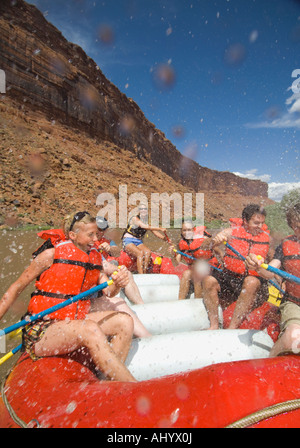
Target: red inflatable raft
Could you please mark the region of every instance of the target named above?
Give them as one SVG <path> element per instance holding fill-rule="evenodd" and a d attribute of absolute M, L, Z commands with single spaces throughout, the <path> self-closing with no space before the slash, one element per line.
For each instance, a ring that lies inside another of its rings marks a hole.
<path fill-rule="evenodd" d="M 161 377 L 135 383 L 100 381 L 94 373 L 92 366 L 87 366 L 85 360 L 78 357 L 58 357 L 44 358 L 34 362 L 24 353 L 2 386 L 0 405 L 0 428 L 31 427 L 38 426 L 46 428 L 187 428 L 224 427 L 231 425 L 241 427 L 300 427 L 300 357 L 295 355 L 219 363 L 181 373 Z M 266 302 L 263 306 L 253 311 L 243 323 L 243 328 L 264 330 L 275 342 L 278 336 L 278 314 L 274 305 Z M 228 326 L 234 308 L 234 304 L 223 312 L 224 327 Z"/>
<path fill-rule="evenodd" d="M 1 399 L 0 406 L 0 428 L 10 428 L 22 426 L 52 428 L 162 428 L 226 427 L 247 416 L 255 414 L 237 426 L 272 427 L 300 427 L 300 401 L 296 400 L 300 395 L 300 358 L 296 356 L 289 356 L 259 360 L 218 364 L 189 372 L 137 383 L 128 383 L 99 381 L 90 369 L 77 361 L 64 358 L 43 358 L 34 363 L 24 354 L 7 380 L 2 392 L 6 404 Z"/>

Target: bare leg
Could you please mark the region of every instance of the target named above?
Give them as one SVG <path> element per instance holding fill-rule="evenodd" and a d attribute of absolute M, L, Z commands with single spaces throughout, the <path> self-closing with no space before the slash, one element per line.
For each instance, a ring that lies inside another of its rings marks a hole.
<path fill-rule="evenodd" d="M 198 280 L 195 280 L 194 278 L 194 292 L 195 298 L 202 298 L 203 293 L 202 286 L 202 282 Z"/>
<path fill-rule="evenodd" d="M 260 280 L 253 276 L 249 276 L 245 278 L 243 283 L 242 290 L 238 298 L 236 305 L 230 324 L 228 328 L 231 329 L 237 329 L 242 322 L 249 313 L 253 307 L 255 303 L 257 293 L 261 285 Z"/>
<path fill-rule="evenodd" d="M 134 325 L 134 329 L 133 332 L 136 337 L 141 338 L 149 337 L 153 336 L 151 334 L 133 311 L 128 306 L 124 300 L 123 299 L 121 303 L 119 298 L 114 298 L 112 299 L 117 299 L 116 302 L 116 310 L 122 312 L 127 313 L 132 317 Z"/>
<path fill-rule="evenodd" d="M 132 317 L 134 325 L 133 332 L 135 336 L 140 338 L 152 336 L 150 332 L 148 331 L 140 320 L 121 297 L 101 297 L 93 301 L 92 311 L 96 312 L 97 311 L 118 311 L 123 312 L 128 314 Z"/>
<path fill-rule="evenodd" d="M 112 348 L 115 353 L 122 362 L 125 362 L 127 356 L 129 351 L 132 339 L 133 331 L 133 321 L 129 314 L 120 312 L 112 312 L 106 313 L 101 312 L 97 313 L 90 313 L 87 318 L 97 323 L 103 332 L 107 336 L 111 336 L 112 338 L 110 342 Z"/>
<path fill-rule="evenodd" d="M 137 261 L 137 269 L 139 274 L 143 274 L 144 273 L 143 268 L 143 251 L 141 250 L 136 246 L 132 243 L 126 245 L 125 250 L 128 254 L 129 256 L 133 256 Z"/>
<path fill-rule="evenodd" d="M 103 372 L 110 379 L 118 381 L 136 381 L 127 368 L 118 358 L 110 346 L 105 334 L 100 328 L 97 323 L 89 319 L 84 320 L 62 321 L 53 323 L 46 331 L 43 337 L 39 342 L 35 344 L 35 352 L 37 356 L 54 356 L 67 354 L 83 346 L 87 348 L 97 368 Z"/>
<path fill-rule="evenodd" d="M 220 286 L 218 282 L 215 278 L 211 276 L 206 276 L 203 281 L 203 298 L 210 322 L 209 330 L 214 330 L 219 328 L 219 322 L 218 313 L 219 299 L 218 294 L 220 290 Z"/>
<path fill-rule="evenodd" d="M 300 325 L 294 324 L 289 324 L 283 334 L 279 338 L 272 348 L 270 352 L 270 357 L 273 357 L 281 355 L 285 353 L 289 353 L 300 354 Z"/>
<path fill-rule="evenodd" d="M 129 281 L 128 285 L 124 288 L 125 290 L 126 295 L 131 302 L 135 304 L 142 304 L 144 303 L 142 298 L 138 287 L 134 280 L 134 279 L 131 272 L 128 272 L 129 277 Z"/>
<path fill-rule="evenodd" d="M 179 294 L 179 300 L 185 300 L 188 294 L 189 290 L 192 273 L 191 274 L 191 269 L 187 269 L 183 274 L 180 281 Z"/>
<path fill-rule="evenodd" d="M 149 266 L 151 256 L 151 252 L 149 248 L 143 244 L 137 247 L 143 252 L 143 272 L 146 273 Z"/>

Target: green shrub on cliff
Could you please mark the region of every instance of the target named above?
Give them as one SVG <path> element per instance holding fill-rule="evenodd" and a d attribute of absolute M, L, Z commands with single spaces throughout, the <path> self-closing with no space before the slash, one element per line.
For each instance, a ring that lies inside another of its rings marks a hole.
<path fill-rule="evenodd" d="M 266 222 L 271 232 L 280 232 L 285 236 L 291 234 L 292 232 L 291 228 L 288 225 L 286 221 L 286 212 L 290 206 L 300 201 L 300 188 L 291 191 L 283 196 L 281 202 L 266 206 L 267 215 Z"/>

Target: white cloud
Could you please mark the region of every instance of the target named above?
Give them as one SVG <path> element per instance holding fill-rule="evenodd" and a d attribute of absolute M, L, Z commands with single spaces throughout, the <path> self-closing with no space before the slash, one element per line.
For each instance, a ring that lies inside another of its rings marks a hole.
<path fill-rule="evenodd" d="M 294 93 L 285 101 L 286 106 L 291 106 L 286 108 L 286 112 L 279 117 L 274 118 L 273 120 L 260 122 L 256 123 L 250 123 L 246 124 L 246 127 L 255 129 L 262 128 L 296 128 L 300 129 L 300 92 L 298 91 L 294 92 L 295 88 L 292 84 L 287 90 L 288 91 L 293 90 Z"/>
<path fill-rule="evenodd" d="M 287 183 L 270 182 L 272 176 L 268 174 L 257 175 L 257 169 L 247 170 L 245 173 L 237 172 L 232 173 L 240 177 L 247 178 L 253 180 L 260 180 L 264 182 L 268 183 L 268 197 L 273 200 L 277 202 L 281 201 L 282 198 L 285 194 L 294 189 L 300 188 L 300 182 L 285 182 Z"/>
<path fill-rule="evenodd" d="M 283 116 L 270 122 L 268 121 L 257 123 L 248 123 L 246 126 L 249 128 L 257 129 L 264 128 L 282 129 L 283 128 L 300 128 L 300 118 L 294 117 L 289 114 L 284 114 Z"/>
<path fill-rule="evenodd" d="M 294 102 L 289 110 L 289 113 L 299 113 L 300 111 L 300 97 L 294 100 Z M 293 97 L 295 95 L 294 93 Z"/>
<path fill-rule="evenodd" d="M 260 180 L 264 182 L 269 182 L 271 178 L 271 175 L 267 174 L 257 175 L 257 169 L 251 169 L 253 170 L 249 170 L 244 173 L 238 172 L 236 172 L 232 173 L 240 177 L 247 178 L 253 180 Z"/>
<path fill-rule="evenodd" d="M 282 183 L 280 183 L 272 182 L 268 184 L 268 194 L 269 198 L 275 201 L 281 201 L 282 198 L 285 194 L 294 189 L 300 189 L 300 182 Z"/>

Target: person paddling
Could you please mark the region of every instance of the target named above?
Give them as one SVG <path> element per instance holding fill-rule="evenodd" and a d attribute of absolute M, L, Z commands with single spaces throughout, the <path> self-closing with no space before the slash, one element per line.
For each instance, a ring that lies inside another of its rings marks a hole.
<path fill-rule="evenodd" d="M 133 322 L 129 314 L 113 311 L 90 313 L 90 300 L 81 300 L 24 327 L 23 339 L 25 348 L 33 360 L 48 356 L 65 355 L 82 347 L 87 348 L 97 370 L 105 374 L 108 379 L 120 381 L 136 381 L 124 364 L 130 347 L 133 333 Z M 97 227 L 95 219 L 86 211 L 67 216 L 64 222 L 64 233 L 67 239 L 54 247 L 44 250 L 35 257 L 30 265 L 10 287 L 0 300 L 0 320 L 24 289 L 36 278 L 35 289 L 32 295 L 27 311 L 29 315 L 35 314 L 65 300 L 71 296 L 76 295 L 108 280 L 107 276 L 102 272 L 101 257 L 97 250 L 93 249 L 94 243 L 97 239 Z M 104 293 L 110 296 L 115 296 L 128 282 L 127 270 L 122 268 L 112 275 L 113 284 L 105 289 Z"/>
<path fill-rule="evenodd" d="M 140 274 L 146 273 L 149 266 L 151 255 L 151 251 L 143 242 L 143 238 L 149 229 L 157 238 L 167 241 L 165 235 L 162 233 L 167 230 L 164 228 L 156 227 L 148 225 L 148 208 L 144 205 L 139 205 L 139 214 L 130 218 L 128 225 L 122 237 L 123 248 L 128 254 L 128 255 L 137 259 L 137 269 Z"/>
<path fill-rule="evenodd" d="M 203 293 L 204 301 L 208 310 L 212 329 L 216 328 L 218 320 L 218 306 L 220 302 L 223 309 L 236 301 L 236 306 L 229 327 L 231 329 L 237 329 L 247 315 L 256 307 L 262 304 L 268 297 L 268 288 L 267 281 L 258 276 L 257 272 L 248 268 L 245 262 L 242 258 L 225 246 L 225 253 L 223 259 L 223 272 L 214 272 L 213 275 L 206 277 L 203 283 Z M 261 255 L 264 259 L 268 257 L 270 246 L 270 237 L 269 232 L 265 223 L 266 211 L 260 206 L 256 204 L 250 204 L 243 209 L 241 220 L 238 218 L 230 219 L 231 227 L 225 229 L 217 234 L 212 240 L 212 248 L 214 248 L 228 242 L 238 253 L 245 257 L 251 252 L 257 255 Z"/>
<path fill-rule="evenodd" d="M 149 337 L 151 335 L 136 315 L 127 304 L 124 299 L 119 296 L 117 297 L 107 297 L 105 294 L 101 294 L 101 300 L 98 300 L 98 295 L 97 295 L 91 297 L 91 311 L 120 311 L 128 313 L 133 318 L 134 324 L 134 336 L 139 337 Z M 103 249 L 98 249 L 104 244 L 113 243 L 113 247 L 117 247 L 113 241 L 105 237 L 102 228 L 106 222 L 106 228 L 108 228 L 108 224 L 105 218 L 100 219 L 97 215 L 96 220 L 97 228 L 97 240 L 93 246 L 93 250 L 97 250 L 101 255 L 103 271 L 107 276 L 111 276 L 116 270 L 120 264 L 117 258 L 113 258 Z M 34 258 L 43 251 L 63 242 L 67 239 L 64 233 L 63 229 L 49 229 L 38 232 L 38 236 L 45 240 L 45 243 L 40 246 L 33 254 Z M 127 270 L 128 282 L 124 288 L 123 288 L 128 299 L 133 303 L 142 305 L 143 301 L 138 288 L 131 273 L 124 267 L 122 268 Z M 99 230 L 99 225 L 101 226 Z"/>
<path fill-rule="evenodd" d="M 287 280 L 285 285 L 286 291 L 280 305 L 281 321 L 280 328 L 281 332 L 277 341 L 274 345 L 270 353 L 270 357 L 281 355 L 285 353 L 300 354 L 300 285 L 294 282 Z M 288 224 L 295 233 L 284 239 L 276 249 L 273 260 L 268 265 L 278 269 L 283 269 L 288 273 L 300 278 L 300 201 L 290 207 L 287 211 L 286 216 Z M 262 278 L 271 279 L 274 277 L 274 273 L 268 271 L 260 267 L 264 262 L 264 258 L 258 258 L 255 254 L 251 253 L 246 259 L 249 269 L 255 269 Z"/>
<path fill-rule="evenodd" d="M 217 247 L 215 250 L 215 254 L 207 245 L 207 241 L 209 242 L 212 236 L 206 231 L 206 227 L 204 226 L 195 227 L 191 220 L 187 220 L 183 222 L 181 230 L 181 239 L 178 244 L 178 252 L 172 244 L 169 250 L 174 253 L 174 261 L 177 265 L 183 261 L 188 264 L 188 269 L 184 271 L 180 281 L 179 296 L 179 300 L 184 300 L 188 295 L 192 285 L 194 289 L 195 298 L 202 298 L 202 283 L 205 277 L 211 273 L 211 266 L 219 266 L 219 261 L 221 253 Z"/>

